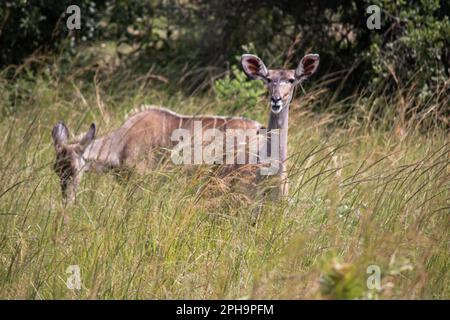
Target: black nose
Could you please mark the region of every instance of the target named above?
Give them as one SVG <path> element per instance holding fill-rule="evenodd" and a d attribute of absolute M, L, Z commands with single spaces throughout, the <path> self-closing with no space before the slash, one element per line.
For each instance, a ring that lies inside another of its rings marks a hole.
<path fill-rule="evenodd" d="M 272 103 L 276 104 L 277 103 L 280 101 L 281 101 L 281 97 L 277 96 L 272 96 L 271 99 Z"/>

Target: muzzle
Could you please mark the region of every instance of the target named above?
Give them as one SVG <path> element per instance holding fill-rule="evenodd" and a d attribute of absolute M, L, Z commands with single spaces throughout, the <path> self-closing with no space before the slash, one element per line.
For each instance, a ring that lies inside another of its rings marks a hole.
<path fill-rule="evenodd" d="M 274 101 L 272 99 L 271 104 L 271 110 L 274 114 L 278 114 L 282 111 L 283 107 L 283 103 L 280 98 L 280 100 Z"/>

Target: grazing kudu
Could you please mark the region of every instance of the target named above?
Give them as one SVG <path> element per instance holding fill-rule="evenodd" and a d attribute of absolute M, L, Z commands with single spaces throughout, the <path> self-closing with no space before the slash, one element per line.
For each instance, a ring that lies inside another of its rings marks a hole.
<path fill-rule="evenodd" d="M 316 72 L 319 64 L 319 54 L 308 54 L 303 57 L 299 63 L 296 69 L 268 69 L 260 58 L 254 55 L 248 54 L 244 54 L 241 58 L 241 63 L 245 73 L 252 79 L 260 79 L 264 82 L 268 89 L 270 97 L 270 103 L 271 111 L 267 129 L 269 133 L 274 130 L 279 130 L 280 139 L 279 152 L 280 170 L 278 171 L 281 181 L 280 195 L 285 198 L 288 194 L 288 181 L 286 165 L 287 157 L 288 125 L 289 106 L 292 99 L 295 87 Z"/>
<path fill-rule="evenodd" d="M 202 116 L 187 116 L 178 114 L 164 108 L 148 107 L 146 109 L 129 117 L 121 127 L 95 140 L 96 127 L 93 123 L 86 134 L 80 140 L 68 144 L 69 132 L 64 123 L 60 122 L 52 129 L 52 136 L 56 152 L 56 160 L 54 168 L 59 177 L 64 202 L 74 202 L 77 186 L 84 172 L 89 171 L 103 172 L 118 169 L 134 168 L 141 172 L 151 169 L 157 162 L 157 158 L 161 150 L 172 149 L 176 143 L 172 139 L 173 132 L 178 129 L 183 129 L 189 132 L 194 132 L 195 123 L 200 121 L 203 130 L 208 129 L 226 130 L 230 129 L 253 130 L 259 130 L 262 126 L 258 122 L 240 117 Z"/>

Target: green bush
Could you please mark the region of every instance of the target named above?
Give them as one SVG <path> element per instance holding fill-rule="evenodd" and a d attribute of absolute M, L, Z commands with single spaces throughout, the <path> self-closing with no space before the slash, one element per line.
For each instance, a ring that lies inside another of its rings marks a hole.
<path fill-rule="evenodd" d="M 96 0 L 79 0 L 75 2 L 67 0 L 39 0 L 35 1 L 25 0 L 3 0 L 0 5 L 0 66 L 12 64 L 20 64 L 24 59 L 33 54 L 40 53 L 68 51 L 74 50 L 76 43 L 81 42 L 88 42 L 96 37 L 96 28 L 101 16 L 99 12 L 104 6 L 104 1 Z M 67 8 L 74 3 L 80 7 L 82 28 L 70 33 L 66 26 L 66 19 L 70 16 L 66 12 Z"/>
<path fill-rule="evenodd" d="M 396 99 L 392 94 L 397 89 L 408 90 L 408 96 L 418 96 L 429 104 L 445 105 L 449 96 L 450 36 L 450 0 L 368 0 L 360 1 L 352 0 L 319 2 L 311 0 L 304 1 L 272 0 L 190 0 L 186 1 L 136 0 L 79 0 L 74 2 L 81 7 L 82 29 L 68 32 L 65 23 L 67 6 L 74 3 L 67 0 L 5 1 L 0 3 L 0 66 L 19 64 L 36 53 L 57 53 L 69 58 L 78 50 L 108 40 L 121 59 L 120 44 L 126 44 L 126 56 L 122 61 L 129 72 L 134 75 L 152 70 L 165 76 L 170 83 L 174 83 L 176 91 L 198 92 L 209 88 L 211 82 L 219 100 L 234 100 L 234 108 L 254 105 L 261 92 L 261 84 L 241 79 L 242 74 L 235 69 L 223 79 L 215 82 L 211 81 L 223 72 L 229 62 L 244 52 L 242 44 L 252 43 L 251 52 L 257 54 L 271 67 L 294 68 L 305 52 L 318 52 L 322 58 L 316 79 L 335 73 L 347 74 L 342 82 L 328 81 L 326 85 L 333 91 L 334 97 L 342 100 L 362 89 Z M 381 8 L 381 30 L 368 30 L 366 23 L 368 18 L 367 7 L 374 4 Z M 347 113 L 353 106 L 349 105 L 341 111 Z M 425 110 L 425 104 L 413 112 Z M 407 115 L 412 110 L 402 110 Z M 438 115 L 445 119 L 447 114 Z"/>
<path fill-rule="evenodd" d="M 371 80 L 372 84 L 388 81 L 402 87 L 409 85 L 413 83 L 421 90 L 425 90 L 445 81 L 450 76 L 450 21 L 448 15 L 449 9 L 449 2 L 434 0 L 408 1 L 393 1 L 380 0 L 372 2 L 381 7 L 383 12 L 383 33 L 374 33 L 370 51 L 364 56 L 371 61 L 372 69 L 367 71 L 372 75 Z"/>
<path fill-rule="evenodd" d="M 244 72 L 238 69 L 239 66 L 233 65 L 230 71 L 225 77 L 214 82 L 214 88 L 218 100 L 223 101 L 232 101 L 232 112 L 254 107 L 257 103 L 260 97 L 266 93 L 266 89 L 261 81 L 250 81 Z"/>

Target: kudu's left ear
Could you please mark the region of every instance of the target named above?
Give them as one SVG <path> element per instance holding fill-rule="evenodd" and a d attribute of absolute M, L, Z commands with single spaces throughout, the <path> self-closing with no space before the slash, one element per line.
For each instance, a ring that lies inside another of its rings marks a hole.
<path fill-rule="evenodd" d="M 247 76 L 248 76 L 252 79 L 265 79 L 268 75 L 268 70 L 267 68 L 261 59 L 255 55 L 247 54 L 245 54 L 241 56 L 241 62 L 243 69 Z"/>
<path fill-rule="evenodd" d="M 319 55 L 317 54 L 308 54 L 303 57 L 295 71 L 295 76 L 297 80 L 305 80 L 308 78 L 317 71 L 319 64 Z"/>
<path fill-rule="evenodd" d="M 83 137 L 80 141 L 80 144 L 83 149 L 83 150 L 94 140 L 96 132 L 96 127 L 94 123 L 92 123 L 88 131 Z"/>

